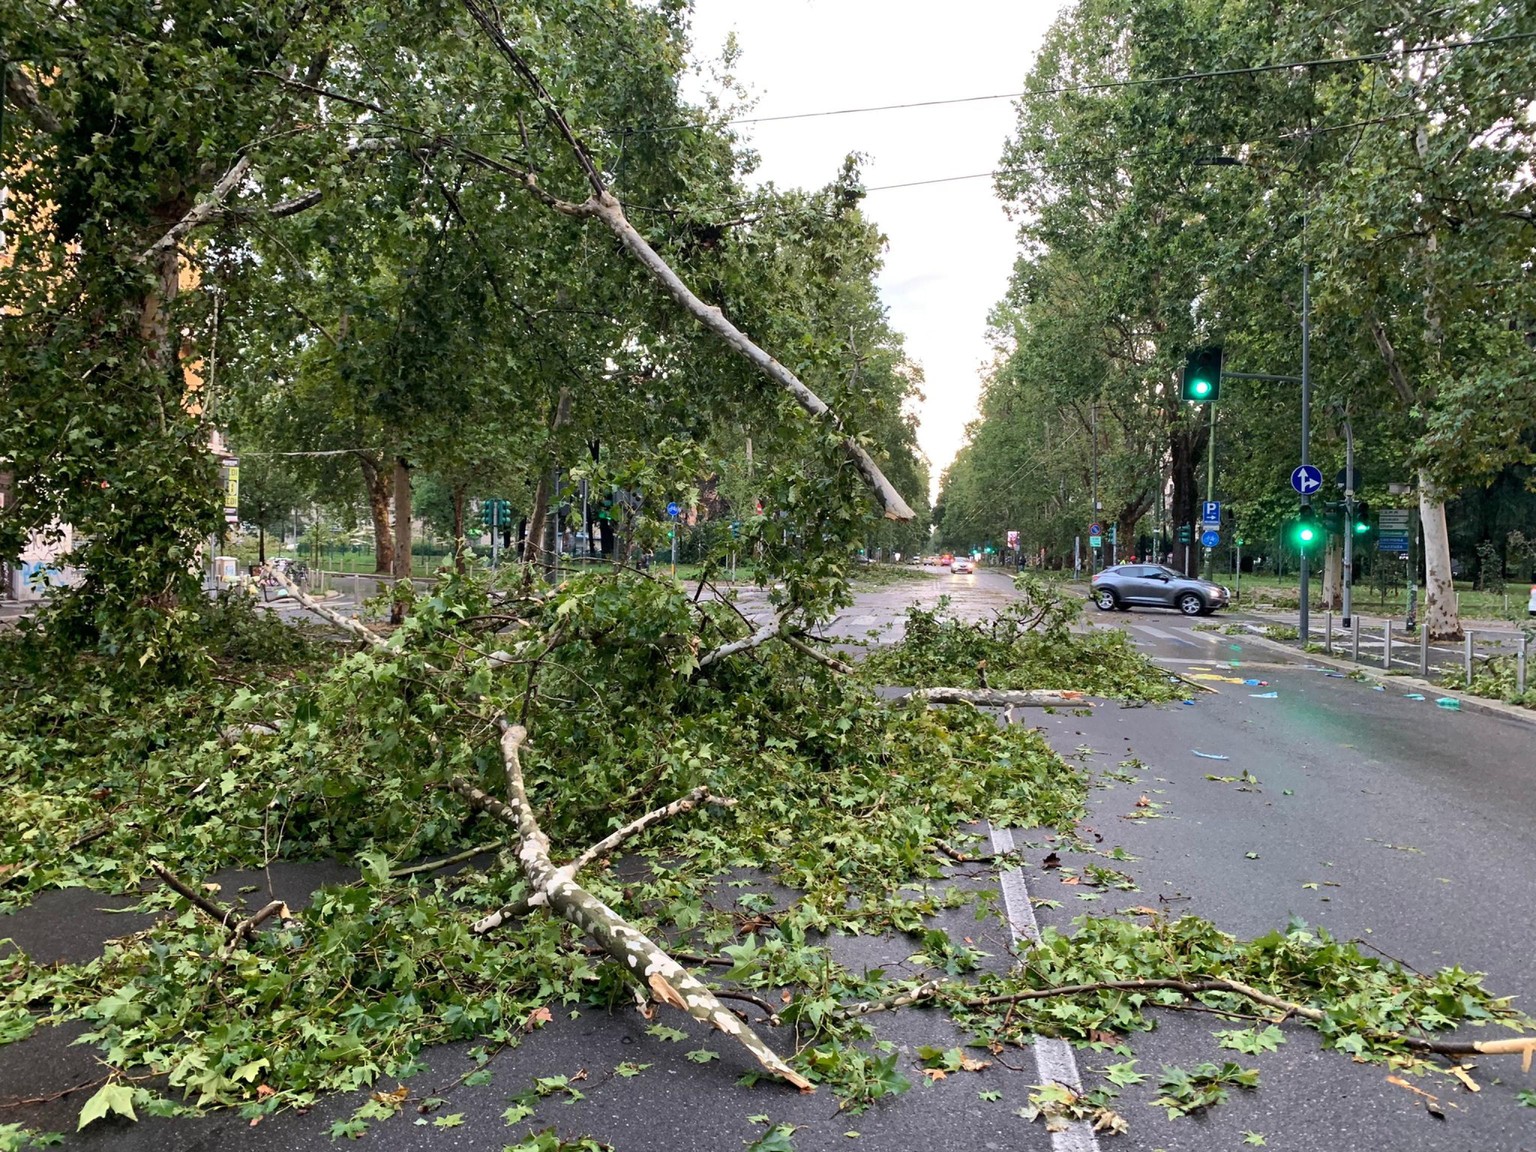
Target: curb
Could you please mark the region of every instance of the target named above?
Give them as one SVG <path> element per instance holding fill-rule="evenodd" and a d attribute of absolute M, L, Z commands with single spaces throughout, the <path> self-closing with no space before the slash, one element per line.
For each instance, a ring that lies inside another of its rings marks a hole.
<path fill-rule="evenodd" d="M 1372 682 L 1386 687 L 1390 685 L 1407 685 L 1412 690 L 1458 699 L 1463 711 L 1486 713 L 1536 726 L 1536 711 L 1474 695 L 1458 689 L 1450 689 L 1413 676 L 1391 674 L 1343 659 L 1305 651 L 1280 641 L 1255 634 L 1245 638 L 1244 643 L 1254 643 L 1267 648 L 1303 658 L 1308 661 L 1350 673 L 1359 672 Z"/>

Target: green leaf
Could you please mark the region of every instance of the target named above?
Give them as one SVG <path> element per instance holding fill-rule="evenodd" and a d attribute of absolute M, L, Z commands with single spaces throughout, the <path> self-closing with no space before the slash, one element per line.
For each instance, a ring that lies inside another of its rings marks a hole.
<path fill-rule="evenodd" d="M 705 1049 L 697 1049 L 685 1053 L 686 1058 L 695 1063 L 703 1064 L 720 1058 L 718 1053 L 714 1051 Z"/>
<path fill-rule="evenodd" d="M 1252 1131 L 1245 1131 L 1243 1139 L 1243 1143 L 1247 1145 L 1258 1146 L 1262 1146 L 1266 1145 L 1266 1139 L 1262 1134 Z"/>
<path fill-rule="evenodd" d="M 796 1130 L 795 1126 L 780 1123 L 772 1128 L 760 1138 L 748 1146 L 748 1152 L 795 1152 L 794 1144 L 791 1138 Z"/>
<path fill-rule="evenodd" d="M 138 1120 L 133 1105 L 133 1090 L 130 1086 L 113 1081 L 102 1086 L 81 1108 L 76 1131 L 83 1130 L 88 1124 L 112 1114 L 123 1116 L 130 1120 Z"/>

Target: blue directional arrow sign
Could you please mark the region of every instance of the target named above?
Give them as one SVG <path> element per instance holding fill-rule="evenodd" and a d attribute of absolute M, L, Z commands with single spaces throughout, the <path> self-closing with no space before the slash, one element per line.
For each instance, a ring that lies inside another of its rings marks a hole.
<path fill-rule="evenodd" d="M 1308 464 L 1299 466 L 1293 470 L 1290 480 L 1292 488 L 1302 495 L 1309 495 L 1319 490 L 1322 484 L 1322 476 L 1320 471 L 1317 467 Z"/>
<path fill-rule="evenodd" d="M 1213 548 L 1219 545 L 1220 539 L 1220 535 L 1218 531 L 1212 530 L 1205 530 L 1201 536 L 1201 543 L 1203 547 L 1209 548 Z"/>
<path fill-rule="evenodd" d="M 674 518 L 678 516 L 680 512 L 680 506 L 675 502 L 669 502 L 667 506 L 667 515 Z"/>

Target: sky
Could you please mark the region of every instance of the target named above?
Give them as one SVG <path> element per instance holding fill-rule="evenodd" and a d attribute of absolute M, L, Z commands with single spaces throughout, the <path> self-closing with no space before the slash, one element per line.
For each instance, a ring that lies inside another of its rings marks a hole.
<path fill-rule="evenodd" d="M 733 72 L 758 100 L 750 115 L 767 116 L 1018 92 L 1046 30 L 1065 0 L 953 0 L 945 5 L 902 0 L 694 0 L 693 37 L 696 58 L 717 57 L 729 33 L 735 31 L 742 54 Z M 1006 219 L 989 178 L 870 192 L 862 207 L 889 240 L 880 287 L 893 327 L 906 336 L 908 354 L 925 369 L 925 400 L 919 407 L 919 443 L 933 468 L 933 485 L 963 443 L 965 425 L 976 416 L 981 370 L 992 354 L 985 337 L 987 314 L 1004 293 L 1016 250 L 1014 228 Z M 754 178 L 788 186 L 818 187 L 832 180 L 849 151 L 867 155 L 862 176 L 867 187 L 984 173 L 994 169 L 1014 122 L 1013 102 L 1003 98 L 940 107 L 791 120 L 742 128 L 762 159 Z"/>

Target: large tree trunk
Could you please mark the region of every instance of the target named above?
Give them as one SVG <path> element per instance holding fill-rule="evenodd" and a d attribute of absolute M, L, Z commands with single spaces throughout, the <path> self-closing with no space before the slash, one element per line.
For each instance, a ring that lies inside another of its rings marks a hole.
<path fill-rule="evenodd" d="M 398 579 L 410 579 L 412 566 L 411 491 L 410 469 L 404 457 L 396 457 L 393 471 L 395 544 L 392 571 Z"/>
<path fill-rule="evenodd" d="M 375 544 L 375 574 L 388 576 L 393 570 L 394 547 L 389 518 L 389 481 L 379 464 L 367 456 L 359 454 L 358 458 L 364 477 L 367 492 Z"/>
<path fill-rule="evenodd" d="M 562 387 L 557 398 L 549 429 L 549 449 L 546 455 L 545 466 L 540 469 L 539 478 L 527 523 L 527 533 L 522 556 L 523 563 L 530 565 L 542 559 L 548 568 L 553 565 L 553 548 L 544 556 L 547 508 L 553 497 L 552 475 L 557 465 L 555 438 L 562 426 L 569 420 L 572 400 L 569 389 Z"/>
<path fill-rule="evenodd" d="M 1422 525 L 1424 549 L 1425 601 L 1422 618 L 1432 640 L 1457 640 L 1463 636 L 1454 590 L 1445 503 L 1422 468 L 1419 475 L 1420 518 Z"/>
<path fill-rule="evenodd" d="M 452 504 L 455 569 L 460 576 L 466 574 L 466 551 L 467 547 L 465 531 L 465 510 L 467 494 L 467 485 L 461 484 L 454 487 L 452 491 Z"/>
<path fill-rule="evenodd" d="M 258 563 L 264 566 L 266 562 L 265 543 L 265 531 L 264 526 L 258 525 Z"/>
<path fill-rule="evenodd" d="M 1343 574 L 1341 541 L 1339 537 L 1329 534 L 1323 564 L 1321 602 L 1323 608 L 1342 609 L 1342 580 Z"/>
<path fill-rule="evenodd" d="M 1188 576 L 1193 576 L 1198 569 L 1199 551 L 1195 534 L 1198 518 L 1199 488 L 1197 465 L 1204 447 L 1207 433 L 1203 424 L 1185 423 L 1173 427 L 1170 437 L 1172 465 L 1172 521 L 1168 546 L 1174 555 L 1173 566 Z M 1189 525 L 1192 542 L 1187 546 L 1177 543 L 1179 528 Z"/>

